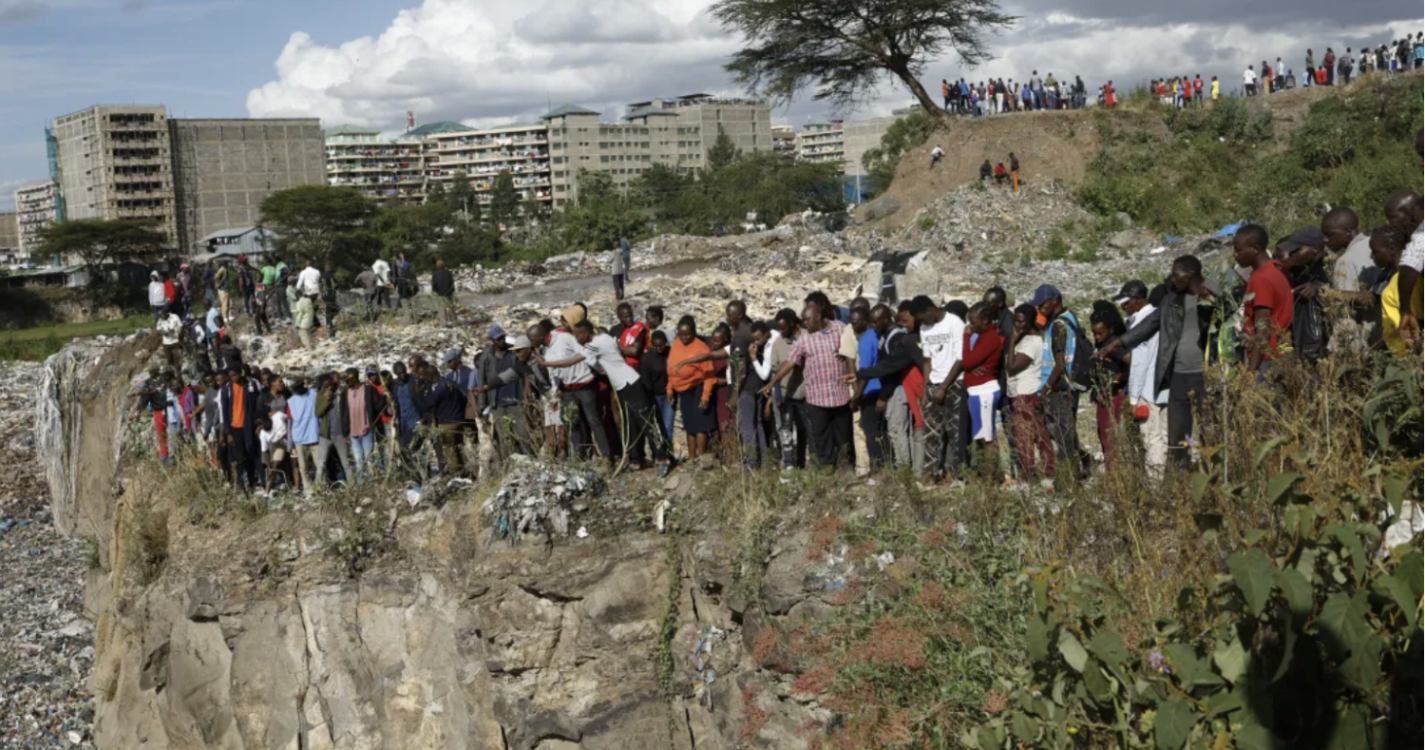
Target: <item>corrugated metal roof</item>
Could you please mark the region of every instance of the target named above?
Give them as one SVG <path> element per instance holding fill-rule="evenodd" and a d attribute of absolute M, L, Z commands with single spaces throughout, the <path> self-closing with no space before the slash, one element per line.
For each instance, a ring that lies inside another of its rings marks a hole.
<path fill-rule="evenodd" d="M 624 117 L 625 120 L 655 116 L 667 116 L 676 117 L 678 116 L 676 112 L 660 108 L 650 106 L 646 106 L 633 110 Z"/>

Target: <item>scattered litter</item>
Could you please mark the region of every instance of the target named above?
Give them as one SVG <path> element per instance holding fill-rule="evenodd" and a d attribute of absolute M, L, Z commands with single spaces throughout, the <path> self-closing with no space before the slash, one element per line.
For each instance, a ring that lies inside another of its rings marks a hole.
<path fill-rule="evenodd" d="M 694 667 L 694 687 L 695 699 L 704 704 L 710 712 L 713 708 L 711 686 L 716 680 L 718 674 L 712 666 L 713 643 L 725 639 L 727 633 L 719 628 L 710 625 L 693 645 L 692 652 Z"/>
<path fill-rule="evenodd" d="M 597 475 L 591 471 L 577 469 L 558 463 L 537 459 L 521 454 L 515 454 L 510 458 L 511 465 L 501 486 L 484 504 L 483 512 L 496 518 L 491 532 L 490 547 L 499 538 L 506 538 L 513 544 L 532 528 L 539 527 L 548 535 L 568 536 L 575 498 L 597 497 L 604 489 Z"/>
<path fill-rule="evenodd" d="M 588 538 L 589 534 L 585 526 L 581 526 L 576 532 L 575 536 L 580 539 Z"/>
<path fill-rule="evenodd" d="M 892 551 L 887 551 L 879 555 L 875 555 L 873 559 L 877 566 L 879 572 L 884 572 L 887 567 L 895 563 L 895 557 Z"/>
<path fill-rule="evenodd" d="M 666 528 L 667 514 L 672 508 L 671 501 L 664 499 L 657 504 L 654 514 L 656 528 L 661 533 L 666 533 Z"/>

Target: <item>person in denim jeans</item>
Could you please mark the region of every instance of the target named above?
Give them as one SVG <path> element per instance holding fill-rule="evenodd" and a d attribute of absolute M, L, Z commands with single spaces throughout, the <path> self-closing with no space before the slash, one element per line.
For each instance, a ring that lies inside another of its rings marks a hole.
<path fill-rule="evenodd" d="M 345 373 L 346 389 L 343 400 L 345 422 L 348 427 L 348 435 L 355 473 L 351 483 L 358 484 L 369 475 L 374 482 L 375 469 L 373 462 L 376 457 L 374 453 L 375 428 L 385 404 L 385 398 L 372 386 L 362 382 L 357 368 L 348 368 Z"/>

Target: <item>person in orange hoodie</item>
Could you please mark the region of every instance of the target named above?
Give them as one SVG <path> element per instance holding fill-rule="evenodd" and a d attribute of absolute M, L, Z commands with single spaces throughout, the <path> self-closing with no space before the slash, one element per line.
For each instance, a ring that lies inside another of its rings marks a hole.
<path fill-rule="evenodd" d="M 716 379 L 713 363 L 706 361 L 676 367 L 680 363 L 711 352 L 708 345 L 697 336 L 696 323 L 692 316 L 686 314 L 678 322 L 677 335 L 670 347 L 667 396 L 680 405 L 687 442 L 689 462 L 696 460 L 708 450 L 709 434 L 716 430 L 716 413 L 711 405 Z"/>

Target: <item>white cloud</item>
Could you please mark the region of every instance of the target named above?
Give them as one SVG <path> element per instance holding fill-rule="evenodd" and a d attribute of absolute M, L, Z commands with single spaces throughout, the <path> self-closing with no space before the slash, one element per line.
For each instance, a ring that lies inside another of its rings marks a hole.
<path fill-rule="evenodd" d="M 421 6 L 400 11 L 383 33 L 327 47 L 303 31 L 294 32 L 276 62 L 276 79 L 248 93 L 246 106 L 252 116 L 318 116 L 328 125 L 347 123 L 391 129 L 402 127 L 406 110 L 414 110 L 422 122 L 447 119 L 482 125 L 533 118 L 551 106 L 573 103 L 598 108 L 611 120 L 628 101 L 700 91 L 727 92 L 735 88 L 722 66 L 739 45 L 705 13 L 712 0 L 536 0 L 524 3 L 501 0 L 424 0 Z M 924 84 L 937 96 L 939 78 L 1027 80 L 1033 70 L 1071 80 L 1077 74 L 1092 88 L 1111 78 L 1122 91 L 1154 77 L 1187 74 L 1217 75 L 1231 85 L 1247 63 L 1282 56 L 1292 68 L 1301 65 L 1305 49 L 1382 43 L 1420 27 L 1420 19 L 1392 22 L 1374 10 L 1347 26 L 1311 10 L 1290 21 L 1262 25 L 1225 14 L 1223 23 L 1155 21 L 1141 17 L 1105 18 L 1120 0 L 1070 0 L 1070 7 L 1036 13 L 1010 2 L 1007 11 L 1024 15 L 1016 29 L 988 39 L 997 59 L 973 71 L 958 69 L 953 57 L 927 65 Z M 884 116 L 912 99 L 899 82 L 885 80 L 855 117 Z M 806 94 L 799 102 L 773 115 L 777 120 L 798 123 L 810 116 L 826 116 L 827 107 Z"/>
<path fill-rule="evenodd" d="M 251 116 L 318 116 L 330 124 L 350 123 L 371 126 L 398 126 L 409 108 L 423 119 L 497 120 L 539 114 L 549 103 L 613 104 L 643 97 L 686 93 L 685 88 L 727 87 L 721 66 L 737 44 L 702 17 L 705 0 L 609 0 L 591 4 L 577 0 L 547 0 L 542 4 L 495 2 L 488 0 L 427 0 L 419 7 L 400 11 L 389 27 L 377 37 L 364 37 L 333 47 L 318 44 L 307 32 L 294 32 L 276 62 L 277 79 L 249 92 L 246 104 Z"/>

